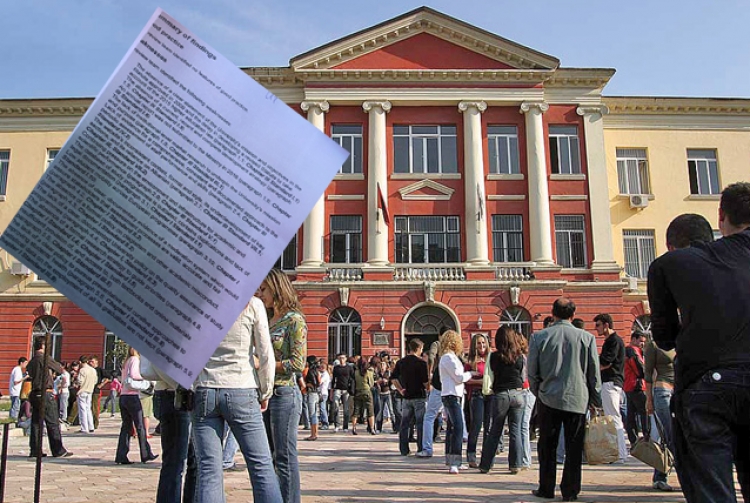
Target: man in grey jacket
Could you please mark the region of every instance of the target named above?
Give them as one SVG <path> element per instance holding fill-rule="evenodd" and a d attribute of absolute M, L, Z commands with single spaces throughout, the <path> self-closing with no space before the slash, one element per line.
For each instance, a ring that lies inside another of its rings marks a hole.
<path fill-rule="evenodd" d="M 560 485 L 563 501 L 576 501 L 581 488 L 581 468 L 587 408 L 601 408 L 601 384 L 599 371 L 598 354 L 594 337 L 590 333 L 574 327 L 571 322 L 575 312 L 575 305 L 571 300 L 561 297 L 554 302 L 552 312 L 555 320 L 549 327 L 535 334 L 531 339 L 528 361 L 528 375 L 531 392 L 537 396 L 538 416 L 540 435 L 538 443 L 539 463 L 539 487 L 531 493 L 536 496 L 550 499 L 554 498 L 556 475 L 556 452 L 561 425 L 564 426 L 566 453 L 562 480 Z"/>

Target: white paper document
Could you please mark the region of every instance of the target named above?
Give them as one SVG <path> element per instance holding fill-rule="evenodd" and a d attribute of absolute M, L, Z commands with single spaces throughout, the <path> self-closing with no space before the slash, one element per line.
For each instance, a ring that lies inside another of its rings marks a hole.
<path fill-rule="evenodd" d="M 119 337 L 128 342 L 183 386 L 189 387 L 349 154 L 165 12 L 158 9 L 2 236 L 0 245 Z"/>

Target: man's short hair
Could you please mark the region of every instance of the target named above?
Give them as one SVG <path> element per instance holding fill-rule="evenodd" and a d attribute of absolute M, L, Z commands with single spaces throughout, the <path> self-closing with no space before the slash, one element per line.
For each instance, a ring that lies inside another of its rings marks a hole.
<path fill-rule="evenodd" d="M 44 336 L 39 336 L 34 339 L 34 341 L 33 346 L 35 351 L 38 351 L 45 347 L 45 340 Z"/>
<path fill-rule="evenodd" d="M 543 328 L 547 328 L 548 326 L 554 322 L 554 317 L 552 316 L 548 316 L 544 318 L 543 323 Z"/>
<path fill-rule="evenodd" d="M 584 329 L 585 327 L 585 323 L 583 319 L 579 318 L 574 318 L 572 321 L 572 325 L 577 328 L 580 329 Z"/>
<path fill-rule="evenodd" d="M 714 240 L 713 231 L 709 222 L 702 215 L 694 214 L 683 214 L 674 218 L 670 223 L 666 232 L 666 237 L 667 245 L 677 249 L 689 247 L 691 242 L 711 242 Z"/>
<path fill-rule="evenodd" d="M 720 208 L 726 217 L 732 225 L 737 227 L 750 226 L 750 182 L 738 182 L 728 186 L 722 191 L 720 203 Z"/>
<path fill-rule="evenodd" d="M 554 301 L 552 311 L 552 315 L 560 319 L 567 320 L 573 317 L 576 309 L 575 303 L 573 301 L 563 297 L 560 297 Z"/>
<path fill-rule="evenodd" d="M 596 322 L 600 322 L 604 324 L 607 324 L 609 329 L 614 329 L 614 324 L 612 318 L 609 314 L 605 313 L 601 313 L 594 317 L 593 321 L 596 323 Z"/>
<path fill-rule="evenodd" d="M 633 340 L 641 338 L 647 338 L 647 335 L 643 332 L 639 330 L 636 330 L 632 332 L 631 336 L 631 340 Z"/>
<path fill-rule="evenodd" d="M 421 339 L 417 338 L 411 338 L 407 343 L 407 351 L 411 353 L 417 353 L 424 345 L 423 341 Z"/>
<path fill-rule="evenodd" d="M 22 365 L 21 364 L 28 361 L 26 357 L 21 357 L 17 359 L 18 365 Z"/>

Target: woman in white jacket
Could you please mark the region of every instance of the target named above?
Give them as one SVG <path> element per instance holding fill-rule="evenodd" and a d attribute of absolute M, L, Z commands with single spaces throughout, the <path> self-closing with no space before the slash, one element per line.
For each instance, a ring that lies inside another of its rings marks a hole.
<path fill-rule="evenodd" d="M 449 466 L 449 473 L 458 474 L 462 459 L 463 421 L 461 407 L 461 402 L 464 392 L 464 383 L 471 379 L 473 374 L 464 370 L 464 366 L 458 356 L 463 353 L 463 345 L 461 337 L 457 332 L 450 330 L 444 333 L 440 340 L 440 350 L 441 356 L 439 366 L 440 379 L 442 387 L 441 396 L 444 409 L 448 419 L 445 438 L 446 450 L 446 459 Z"/>
<path fill-rule="evenodd" d="M 269 445 L 262 418 L 262 414 L 273 391 L 275 360 L 271 342 L 266 312 L 261 300 L 254 296 L 235 322 L 194 383 L 195 391 L 193 415 L 194 440 L 198 471 L 196 499 L 203 503 L 221 503 L 225 501 L 223 483 L 222 460 L 222 441 L 225 421 L 229 426 L 244 456 L 252 485 L 254 502 L 281 503 L 282 499 L 278 481 L 273 466 Z M 253 353 L 258 357 L 260 364 L 257 371 L 253 363 Z"/>

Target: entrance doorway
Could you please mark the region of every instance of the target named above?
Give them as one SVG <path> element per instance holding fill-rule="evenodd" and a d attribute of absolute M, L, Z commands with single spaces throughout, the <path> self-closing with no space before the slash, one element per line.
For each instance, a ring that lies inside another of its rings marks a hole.
<path fill-rule="evenodd" d="M 426 305 L 416 309 L 410 314 L 405 323 L 404 334 L 404 354 L 407 342 L 415 337 L 423 340 L 425 352 L 429 348 L 432 343 L 438 340 L 442 328 L 457 330 L 456 322 L 448 311 L 438 306 L 430 305 Z"/>

